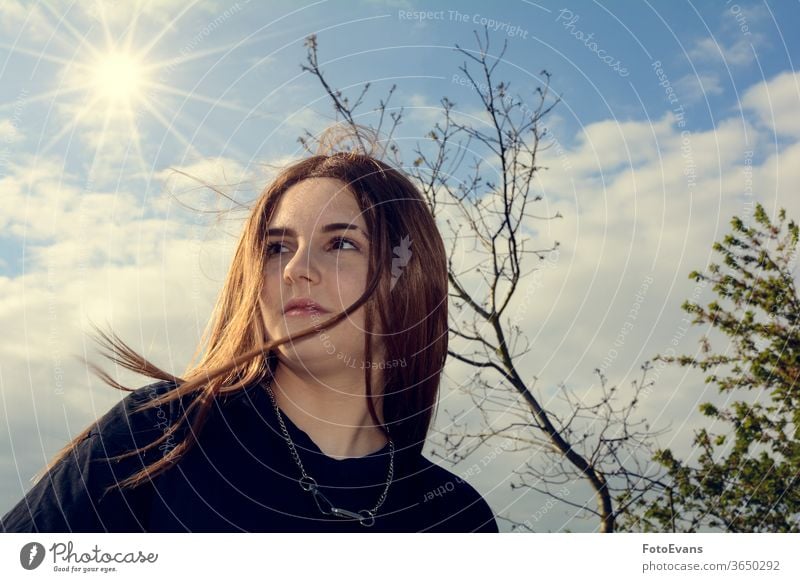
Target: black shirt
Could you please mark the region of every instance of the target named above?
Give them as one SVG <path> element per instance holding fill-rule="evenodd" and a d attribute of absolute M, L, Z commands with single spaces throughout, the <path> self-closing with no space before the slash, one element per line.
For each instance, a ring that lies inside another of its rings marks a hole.
<path fill-rule="evenodd" d="M 181 434 L 144 453 L 117 461 L 106 458 L 152 443 L 183 411 L 184 398 L 143 411 L 133 412 L 135 405 L 175 388 L 175 383 L 159 382 L 135 390 L 107 412 L 77 448 L 50 471 L 0 521 L 4 532 L 441 532 L 498 532 L 491 508 L 471 485 L 412 450 L 395 447 L 394 477 L 372 527 L 364 527 L 359 521 L 322 514 L 312 494 L 300 488 L 300 473 L 282 433 L 272 403 L 262 385 L 255 385 L 215 401 L 197 442 L 170 470 L 133 489 L 104 490 L 152 462 L 182 438 Z M 306 470 L 332 505 L 355 512 L 374 507 L 385 487 L 389 466 L 389 445 L 367 456 L 339 460 L 329 457 L 281 411 L 281 416 Z"/>

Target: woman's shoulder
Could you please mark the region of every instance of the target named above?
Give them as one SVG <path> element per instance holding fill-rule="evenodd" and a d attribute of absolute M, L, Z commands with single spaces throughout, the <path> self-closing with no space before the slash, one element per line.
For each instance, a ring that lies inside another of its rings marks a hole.
<path fill-rule="evenodd" d="M 105 439 L 118 439 L 124 441 L 127 448 L 132 444 L 142 445 L 152 441 L 152 437 L 168 428 L 179 419 L 185 408 L 187 397 L 182 397 L 144 408 L 148 403 L 153 402 L 179 386 L 174 381 L 158 381 L 140 387 L 132 391 L 113 406 L 93 424 L 87 437 L 99 436 Z"/>
<path fill-rule="evenodd" d="M 420 503 L 428 506 L 437 514 L 446 520 L 441 530 L 452 531 L 497 532 L 498 528 L 493 511 L 482 495 L 466 480 L 447 469 L 434 463 L 425 457 L 420 455 L 419 464 L 419 475 L 423 482 L 423 493 Z"/>
<path fill-rule="evenodd" d="M 139 520 L 140 503 L 146 503 L 148 492 L 142 488 L 134 492 L 107 491 L 108 487 L 137 472 L 164 452 L 154 447 L 149 452 L 120 459 L 111 458 L 152 443 L 168 424 L 166 419 L 175 413 L 165 402 L 161 411 L 154 409 L 139 410 L 140 405 L 176 387 L 174 382 L 155 382 L 130 392 L 95 422 L 82 439 L 38 480 L 19 503 L 0 519 L 0 531 L 15 532 L 74 532 L 141 531 Z"/>

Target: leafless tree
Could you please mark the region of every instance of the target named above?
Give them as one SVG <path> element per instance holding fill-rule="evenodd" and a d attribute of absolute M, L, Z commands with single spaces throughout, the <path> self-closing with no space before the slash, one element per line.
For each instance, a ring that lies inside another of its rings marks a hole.
<path fill-rule="evenodd" d="M 455 417 L 444 437 L 445 459 L 457 463 L 498 438 L 512 444 L 511 451 L 530 453 L 523 467 L 514 471 L 511 488 L 530 488 L 576 508 L 576 517 L 597 517 L 599 531 L 613 533 L 618 516 L 659 483 L 659 475 L 654 474 L 651 443 L 658 432 L 634 416 L 641 393 L 652 386 L 647 380 L 648 363 L 642 366 L 641 380 L 634 381 L 631 399 L 621 399 L 598 368 L 599 384 L 591 404 L 561 385 L 561 406 L 546 404 L 536 392 L 536 378 L 525 380 L 518 370 L 520 358 L 531 350 L 518 315 L 508 316 L 512 298 L 520 292 L 522 279 L 541 268 L 542 261 L 557 254 L 559 243 L 534 249 L 524 231 L 531 221 L 560 219 L 560 215 L 544 216 L 533 213 L 530 207 L 543 198 L 533 189 L 540 170 L 536 156 L 552 145 L 544 119 L 560 101 L 551 93 L 549 72 L 541 71 L 542 84 L 529 99 L 512 93 L 508 83 L 494 81 L 495 69 L 502 61 L 508 44 L 495 56 L 489 54 L 489 33 L 485 28 L 483 37 L 476 31 L 477 51 L 454 46 L 467 60 L 459 67 L 485 113 L 485 120 L 461 115 L 447 96 L 441 99 L 441 118 L 413 149 L 414 161 L 404 166 L 401 151 L 391 140 L 403 116 L 403 108 L 389 106 L 396 84 L 369 114 L 359 113 L 371 85 L 366 82 L 353 102 L 329 82 L 320 67 L 316 35 L 306 38 L 307 60 L 301 67 L 318 79 L 333 103 L 337 121 L 351 128 L 355 147 L 363 151 L 375 150 L 363 137 L 364 117 L 378 120 L 368 126 L 380 139 L 381 153 L 414 177 L 436 217 L 445 209 L 454 210 L 459 220 L 447 219 L 452 247 L 448 256 L 451 305 L 451 344 L 448 355 L 477 369 L 466 391 L 484 418 L 477 431 Z M 562 485 L 578 480 L 588 483 L 594 494 L 584 503 Z M 467 245 L 477 264 L 462 268 L 453 261 L 457 242 Z M 321 139 L 307 130 L 299 140 L 308 151 L 318 151 Z M 516 520 L 500 515 L 516 529 L 534 530 L 530 520 Z M 475 285 L 467 278 L 477 271 L 483 284 Z"/>

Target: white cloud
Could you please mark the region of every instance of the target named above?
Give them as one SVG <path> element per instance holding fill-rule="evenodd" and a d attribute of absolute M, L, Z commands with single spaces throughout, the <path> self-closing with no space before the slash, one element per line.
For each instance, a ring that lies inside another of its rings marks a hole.
<path fill-rule="evenodd" d="M 752 37 L 760 25 L 770 22 L 771 18 L 769 9 L 763 5 L 759 4 L 743 4 L 726 2 L 724 10 L 722 14 L 722 24 L 727 33 L 747 37 Z"/>
<path fill-rule="evenodd" d="M 760 37 L 755 35 L 747 37 L 741 37 L 729 45 L 712 37 L 706 37 L 699 39 L 689 51 L 689 57 L 701 63 L 723 64 L 729 67 L 741 67 L 749 65 L 755 61 L 756 50 Z"/>
<path fill-rule="evenodd" d="M 788 71 L 780 74 L 765 83 L 761 83 L 750 88 L 745 92 L 741 102 L 744 109 L 753 111 L 760 122 L 776 134 L 787 137 L 800 138 L 800 92 L 800 74 L 792 71 Z"/>
<path fill-rule="evenodd" d="M 686 103 L 692 103 L 703 102 L 708 98 L 724 93 L 720 78 L 715 74 L 689 74 L 675 81 L 675 89 L 680 100 Z"/>
<path fill-rule="evenodd" d="M 608 120 L 591 124 L 585 127 L 578 137 L 578 147 L 569 154 L 572 167 L 579 173 L 607 173 L 616 169 L 621 165 L 634 165 L 657 156 L 659 148 L 666 139 L 672 139 L 673 132 L 671 128 L 674 118 L 669 112 L 662 119 L 647 123 L 636 121 L 628 121 Z"/>
<path fill-rule="evenodd" d="M 15 141 L 21 135 L 17 126 L 12 120 L 6 119 L 0 121 L 0 138 L 3 142 L 8 143 Z"/>
<path fill-rule="evenodd" d="M 235 159 L 219 158 L 201 158 L 191 161 L 186 159 L 182 165 L 168 168 L 157 172 L 154 177 L 164 184 L 164 194 L 153 201 L 157 209 L 164 210 L 176 200 L 202 212 L 228 210 L 237 206 L 236 202 L 245 203 L 248 197 L 245 193 L 251 193 L 262 189 L 266 181 L 260 171 L 245 167 Z"/>
<path fill-rule="evenodd" d="M 800 143 L 795 142 L 778 151 L 772 145 L 772 153 L 766 155 L 762 164 L 753 167 L 751 179 L 753 189 L 758 192 L 763 192 L 765 210 L 772 216 L 775 216 L 780 208 L 786 208 L 788 217 L 793 218 L 796 222 L 800 221 L 800 196 L 796 195 L 797 184 L 800 184 Z M 762 151 L 768 149 L 763 147 Z"/>

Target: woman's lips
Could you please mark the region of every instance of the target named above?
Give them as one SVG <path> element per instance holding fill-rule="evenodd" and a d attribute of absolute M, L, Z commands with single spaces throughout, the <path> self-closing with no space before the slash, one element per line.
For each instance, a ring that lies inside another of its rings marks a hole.
<path fill-rule="evenodd" d="M 293 308 L 285 312 L 285 316 L 310 316 L 314 314 L 320 315 L 325 312 L 312 307 L 306 307 L 304 308 Z"/>

